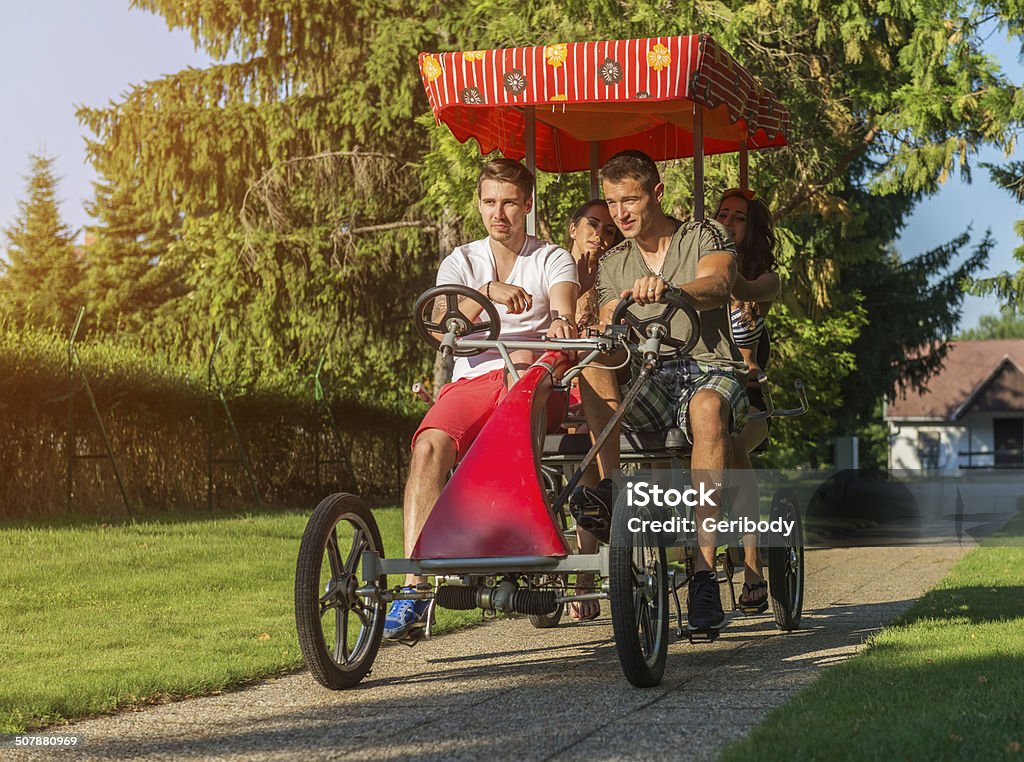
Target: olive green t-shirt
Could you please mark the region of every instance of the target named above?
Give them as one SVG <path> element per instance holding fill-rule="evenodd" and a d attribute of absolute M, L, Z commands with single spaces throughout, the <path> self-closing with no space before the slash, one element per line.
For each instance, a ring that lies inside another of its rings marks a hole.
<path fill-rule="evenodd" d="M 633 240 L 627 239 L 609 251 L 600 261 L 596 288 L 600 307 L 620 299 L 622 291 L 632 288 L 636 279 L 644 276 L 659 275 L 674 286 L 680 286 L 695 280 L 698 262 L 703 256 L 718 252 L 726 252 L 736 257 L 735 246 L 730 236 L 718 222 L 711 220 L 679 222 L 672 220 L 677 226 L 668 248 L 661 273 L 654 272 L 647 265 Z M 701 320 L 701 336 L 691 352 L 693 359 L 712 366 L 736 371 L 741 380 L 745 377 L 746 366 L 732 336 L 728 301 L 719 307 L 699 313 Z M 689 319 L 681 312 L 672 319 L 672 337 L 686 340 L 690 334 Z M 654 317 L 666 308 L 664 304 L 633 306 L 629 309 L 640 318 Z"/>

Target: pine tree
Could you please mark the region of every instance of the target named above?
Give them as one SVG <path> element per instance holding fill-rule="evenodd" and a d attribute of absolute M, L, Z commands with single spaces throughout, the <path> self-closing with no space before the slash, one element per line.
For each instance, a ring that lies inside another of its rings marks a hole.
<path fill-rule="evenodd" d="M 968 291 L 978 296 L 996 295 L 1010 310 L 1024 311 L 1024 244 L 1013 251 L 1013 258 L 1022 265 L 1016 272 L 1003 272 L 991 277 L 972 279 L 969 284 Z M 1020 203 L 1024 203 L 1024 161 L 1014 161 L 1002 166 L 983 164 L 997 184 L 1008 192 Z M 1024 238 L 1024 220 L 1017 220 L 1014 225 L 1014 229 L 1018 236 Z"/>
<path fill-rule="evenodd" d="M 157 219 L 135 205 L 130 184 L 117 186 L 108 182 L 94 183 L 96 196 L 86 209 L 98 224 L 88 229 L 94 238 L 88 249 L 85 283 L 90 316 L 96 328 L 105 332 L 123 330 L 138 334 L 152 322 L 163 306 L 184 292 L 181 269 L 171 266 L 168 251 L 174 240 L 175 226 L 172 221 Z"/>
<path fill-rule="evenodd" d="M 12 224 L 5 230 L 7 245 L 7 260 L 0 278 L 0 310 L 14 325 L 25 326 L 70 328 L 82 301 L 82 254 L 74 244 L 75 232 L 61 221 L 57 193 L 59 181 L 53 170 L 54 158 L 42 155 L 31 155 L 31 172 L 27 179 L 27 199 L 19 202 L 19 212 Z"/>

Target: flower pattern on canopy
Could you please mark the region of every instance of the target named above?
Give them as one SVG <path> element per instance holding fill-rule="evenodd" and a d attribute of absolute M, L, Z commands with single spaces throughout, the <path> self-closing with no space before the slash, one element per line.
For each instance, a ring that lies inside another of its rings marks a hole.
<path fill-rule="evenodd" d="M 622 78 L 622 66 L 616 61 L 610 57 L 605 59 L 599 70 L 599 75 L 606 85 L 611 86 L 617 84 Z"/>
<path fill-rule="evenodd" d="M 442 72 L 440 65 L 434 56 L 429 55 L 423 58 L 422 68 L 423 76 L 429 83 L 441 76 Z"/>
<path fill-rule="evenodd" d="M 671 56 L 667 47 L 659 43 L 651 48 L 647 55 L 647 61 L 649 66 L 655 71 L 661 71 L 671 64 Z"/>
<path fill-rule="evenodd" d="M 545 47 L 544 51 L 546 62 L 553 67 L 559 67 L 565 62 L 568 53 L 566 44 L 562 43 Z"/>
<path fill-rule="evenodd" d="M 513 69 L 504 74 L 504 85 L 506 90 L 513 95 L 520 95 L 525 91 L 527 84 L 527 80 L 522 71 L 518 69 Z"/>
<path fill-rule="evenodd" d="M 483 99 L 478 87 L 470 87 L 463 90 L 460 95 L 462 103 L 469 105 L 479 105 L 483 104 Z"/>

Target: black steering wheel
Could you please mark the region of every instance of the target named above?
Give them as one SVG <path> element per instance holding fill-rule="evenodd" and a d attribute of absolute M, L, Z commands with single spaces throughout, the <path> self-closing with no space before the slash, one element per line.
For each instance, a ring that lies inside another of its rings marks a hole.
<path fill-rule="evenodd" d="M 661 326 L 663 330 L 660 340 L 665 345 L 677 350 L 679 354 L 687 354 L 696 344 L 700 335 L 700 317 L 694 306 L 687 300 L 682 291 L 676 288 L 670 288 L 663 293 L 661 301 L 667 306 L 660 314 L 652 318 L 641 319 L 628 309 L 635 302 L 631 295 L 624 298 L 618 303 L 612 317 L 612 324 L 617 325 L 624 321 L 639 342 L 651 338 L 650 329 L 655 326 Z M 684 340 L 671 336 L 671 320 L 680 310 L 689 318 L 691 330 L 688 338 Z"/>
<path fill-rule="evenodd" d="M 476 290 L 462 284 L 442 284 L 429 289 L 419 296 L 415 305 L 413 317 L 418 334 L 432 347 L 436 350 L 441 348 L 441 341 L 433 333 L 445 334 L 452 330 L 458 338 L 486 332 L 485 340 L 492 341 L 497 339 L 500 331 L 500 319 L 494 303 Z M 467 318 L 459 309 L 459 297 L 464 297 L 477 303 L 486 314 L 487 320 L 480 322 L 474 322 Z M 440 321 L 435 321 L 433 315 L 435 299 L 445 297 L 446 311 Z M 455 348 L 453 355 L 463 357 L 477 355 L 486 349 Z"/>

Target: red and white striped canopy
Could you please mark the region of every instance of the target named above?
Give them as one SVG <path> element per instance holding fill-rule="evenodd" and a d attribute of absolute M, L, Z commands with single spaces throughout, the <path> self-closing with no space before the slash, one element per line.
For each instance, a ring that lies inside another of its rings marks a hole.
<path fill-rule="evenodd" d="M 419 54 L 419 66 L 429 102 L 438 123 L 445 123 L 460 142 L 475 137 L 483 154 L 496 149 L 509 158 L 520 159 L 526 155 L 524 107 L 535 106 L 537 168 L 551 172 L 579 171 L 590 168 L 590 143 L 598 144 L 598 164 L 625 148 L 643 150 L 657 161 L 693 156 L 693 104 L 704 106 L 704 154 L 715 154 L 785 145 L 790 115 L 780 101 L 706 34 L 698 35 L 565 44 L 493 50 Z"/>

